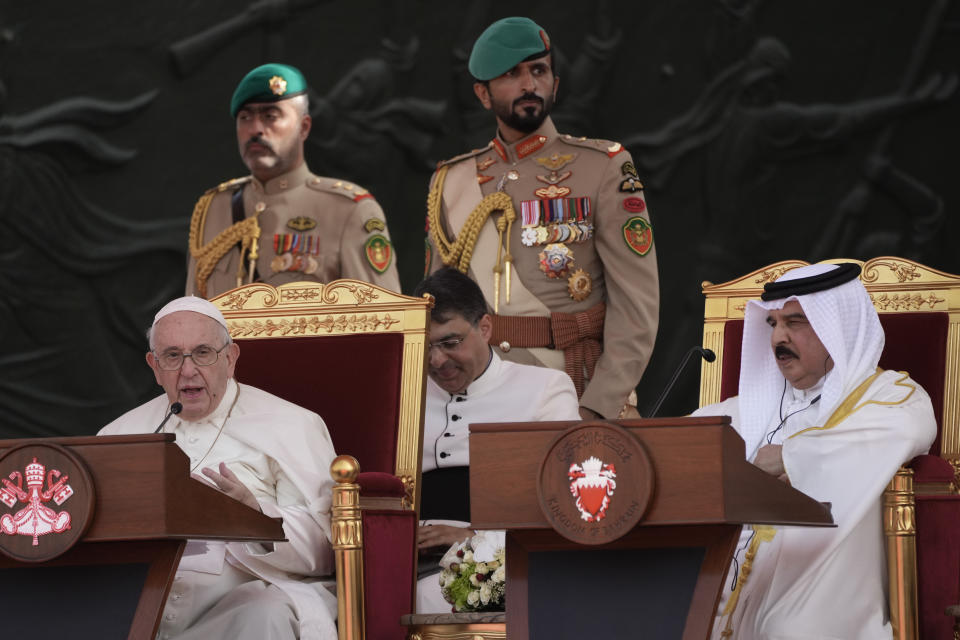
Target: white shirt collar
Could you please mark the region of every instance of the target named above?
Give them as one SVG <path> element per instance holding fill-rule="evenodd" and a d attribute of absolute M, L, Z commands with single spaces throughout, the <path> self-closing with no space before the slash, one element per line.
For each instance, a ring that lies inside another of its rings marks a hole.
<path fill-rule="evenodd" d="M 495 388 L 499 379 L 502 366 L 502 361 L 494 351 L 490 348 L 490 359 L 486 368 L 479 377 L 469 384 L 465 392 L 460 394 L 451 394 L 451 396 L 461 395 L 469 397 L 474 397 L 479 396 Z"/>

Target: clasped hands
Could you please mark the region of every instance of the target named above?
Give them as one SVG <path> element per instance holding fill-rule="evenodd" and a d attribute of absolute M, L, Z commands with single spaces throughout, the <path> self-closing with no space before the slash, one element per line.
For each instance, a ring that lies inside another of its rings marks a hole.
<path fill-rule="evenodd" d="M 781 481 L 790 484 L 789 478 L 784 467 L 782 455 L 782 445 L 774 445 L 770 444 L 764 446 L 759 449 L 753 464 L 765 472 L 776 477 Z"/>

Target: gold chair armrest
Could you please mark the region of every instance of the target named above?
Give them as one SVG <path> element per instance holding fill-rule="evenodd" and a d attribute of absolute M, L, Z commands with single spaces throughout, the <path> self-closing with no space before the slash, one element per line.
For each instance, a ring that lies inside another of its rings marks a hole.
<path fill-rule="evenodd" d="M 340 455 L 331 464 L 330 473 L 336 483 L 333 489 L 331 526 L 332 544 L 335 556 L 337 581 L 338 623 L 338 640 L 365 640 L 364 586 L 363 581 L 363 545 L 361 511 L 359 503 L 359 485 L 355 482 L 361 470 L 356 459 L 348 455 Z"/>
<path fill-rule="evenodd" d="M 919 625 L 917 588 L 915 497 L 913 486 L 913 471 L 902 466 L 893 477 L 883 495 L 883 516 L 888 574 L 890 617 L 894 640 L 917 640 L 919 636 Z"/>

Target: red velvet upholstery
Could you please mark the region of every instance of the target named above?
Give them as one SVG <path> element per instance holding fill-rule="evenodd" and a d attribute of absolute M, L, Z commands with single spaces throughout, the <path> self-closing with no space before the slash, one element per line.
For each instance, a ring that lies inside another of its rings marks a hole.
<path fill-rule="evenodd" d="M 400 334 L 331 336 L 322 338 L 236 339 L 241 349 L 236 372 L 238 381 L 266 390 L 287 400 L 316 412 L 324 419 L 338 453 L 347 453 L 357 458 L 362 471 L 394 472 L 400 390 L 400 378 L 403 338 Z M 362 370 L 363 384 L 358 384 L 357 370 Z"/>
<path fill-rule="evenodd" d="M 363 510 L 364 567 L 366 638 L 370 640 L 401 640 L 406 637 L 406 628 L 400 625 L 401 616 L 413 612 L 415 607 L 413 593 L 405 577 L 415 574 L 416 530 L 418 522 L 414 511 L 378 510 Z M 408 553 L 397 552 L 406 549 Z"/>
<path fill-rule="evenodd" d="M 395 334 L 328 336 L 322 338 L 238 339 L 241 349 L 236 374 L 239 381 L 261 388 L 318 413 L 326 423 L 338 453 L 347 453 L 357 458 L 362 472 L 358 480 L 362 497 L 404 497 L 404 485 L 394 474 L 400 406 L 403 335 Z M 364 572 L 366 638 L 374 640 L 403 640 L 406 630 L 399 625 L 400 616 L 414 612 L 413 579 L 415 568 L 417 516 L 413 510 L 371 510 L 363 510 Z"/>
<path fill-rule="evenodd" d="M 881 368 L 908 372 L 928 393 L 932 402 L 938 426 L 938 436 L 931 448 L 931 454 L 920 456 L 911 462 L 916 483 L 933 482 L 946 483 L 953 480 L 953 467 L 939 456 L 944 402 L 949 315 L 942 312 L 892 313 L 879 314 L 886 336 L 885 347 L 879 364 Z M 921 487 L 916 496 L 918 592 L 920 638 L 930 640 L 952 637 L 953 619 L 943 614 L 945 608 L 960 601 L 960 496 L 923 494 Z M 724 352 L 721 376 L 721 400 L 738 394 L 743 320 L 730 320 L 724 326 Z"/>
<path fill-rule="evenodd" d="M 926 495 L 918 493 L 916 497 L 918 593 L 920 639 L 925 640 L 952 638 L 953 618 L 944 614 L 946 607 L 960 603 L 960 502 L 960 495 Z"/>
<path fill-rule="evenodd" d="M 392 474 L 380 472 L 362 472 L 356 481 L 360 486 L 360 491 L 362 496 L 371 497 L 392 497 L 403 498 L 405 495 L 405 487 L 399 478 Z"/>

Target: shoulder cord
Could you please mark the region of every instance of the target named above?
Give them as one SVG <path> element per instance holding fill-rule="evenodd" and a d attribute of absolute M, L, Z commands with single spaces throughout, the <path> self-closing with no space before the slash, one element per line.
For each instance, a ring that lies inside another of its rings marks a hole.
<path fill-rule="evenodd" d="M 441 226 L 440 217 L 444 181 L 448 168 L 447 164 L 438 170 L 433 188 L 429 192 L 427 202 L 429 234 L 440 255 L 441 259 L 446 266 L 454 266 L 463 273 L 467 272 L 479 234 L 488 217 L 495 211 L 503 211 L 495 223 L 499 236 L 497 259 L 493 268 L 495 284 L 495 314 L 498 310 L 501 273 L 506 273 L 506 303 L 510 302 L 510 285 L 512 256 L 509 245 L 512 227 L 516 214 L 511 197 L 503 191 L 498 191 L 485 196 L 470 214 L 454 242 L 449 241 Z"/>

